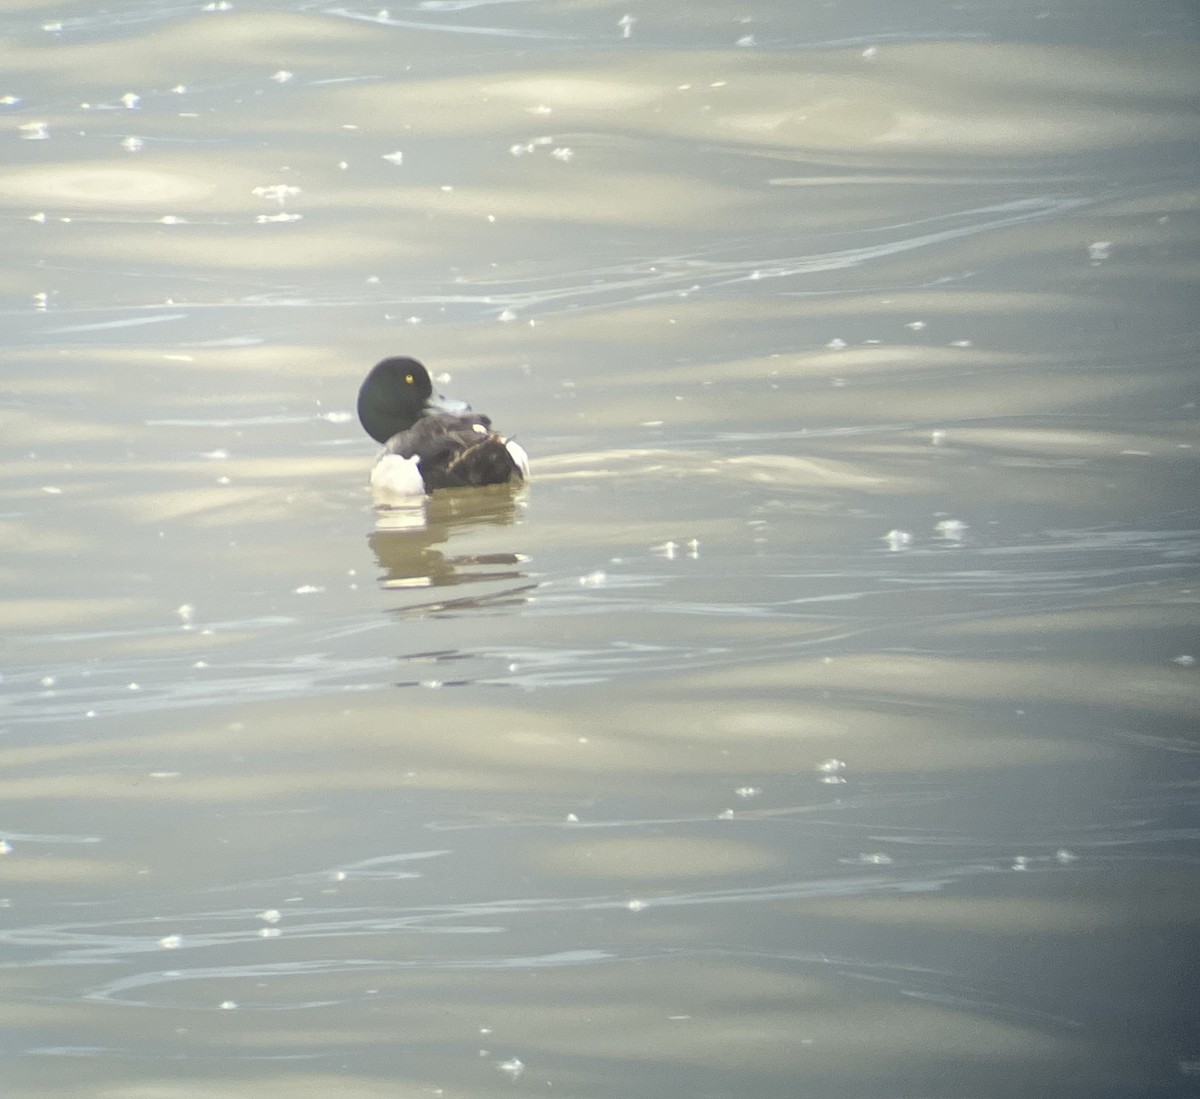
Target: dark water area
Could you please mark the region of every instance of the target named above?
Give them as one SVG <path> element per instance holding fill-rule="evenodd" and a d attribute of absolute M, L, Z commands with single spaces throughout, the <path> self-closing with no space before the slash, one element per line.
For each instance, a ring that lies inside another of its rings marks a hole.
<path fill-rule="evenodd" d="M 1200 744 L 1197 360 L 1199 14 L 1192 3 L 648 3 L 427 0 L 380 8 L 308 3 L 0 3 L 0 763 L 0 1093 L 22 1098 L 197 1099 L 210 1096 L 951 1097 L 1200 1097 Z M 531 453 L 530 485 L 441 492 L 415 508 L 376 510 L 365 482 L 376 451 L 353 417 L 357 385 L 374 361 L 412 354 Z"/>

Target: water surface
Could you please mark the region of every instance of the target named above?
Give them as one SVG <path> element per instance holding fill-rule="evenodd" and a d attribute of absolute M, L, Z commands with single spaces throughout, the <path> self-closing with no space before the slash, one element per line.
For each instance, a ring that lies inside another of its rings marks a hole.
<path fill-rule="evenodd" d="M 0 923 L 5 1094 L 62 1097 L 555 1094 L 573 1096 L 1195 1096 L 1200 1090 L 1196 1034 L 1197 536 L 1196 479 L 1197 19 L 1189 4 L 783 5 L 433 2 L 358 8 L 315 3 L 150 5 L 0 7 L 0 210 L 6 238 L 0 383 Z M 531 451 L 531 486 L 439 495 L 414 513 L 376 514 L 364 484 L 374 450 L 352 417 L 356 385 L 375 359 L 411 353 Z"/>

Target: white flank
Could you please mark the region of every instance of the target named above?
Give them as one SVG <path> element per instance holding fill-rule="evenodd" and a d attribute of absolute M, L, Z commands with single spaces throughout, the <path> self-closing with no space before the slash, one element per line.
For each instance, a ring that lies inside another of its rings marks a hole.
<path fill-rule="evenodd" d="M 529 460 L 526 451 L 518 443 L 513 440 L 505 440 L 505 446 L 520 472 L 523 479 L 528 480 L 530 476 Z"/>
<path fill-rule="evenodd" d="M 394 499 L 410 501 L 415 497 L 424 497 L 425 488 L 418 466 L 418 458 L 406 458 L 392 454 L 384 454 L 379 459 L 371 471 L 370 484 L 376 502 L 387 502 Z"/>

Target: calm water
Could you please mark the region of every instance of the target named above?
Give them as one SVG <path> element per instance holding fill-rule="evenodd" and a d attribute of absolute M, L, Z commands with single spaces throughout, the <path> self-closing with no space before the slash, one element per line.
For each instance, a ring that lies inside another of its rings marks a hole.
<path fill-rule="evenodd" d="M 1200 1096 L 1198 615 L 1197 366 L 1199 13 L 1185 0 L 966 3 L 427 0 L 389 7 L 293 3 L 59 5 L 0 3 L 0 348 L 0 1086 L 7 1097 L 194 1099 L 213 1096 L 920 1097 Z M 375 450 L 351 416 L 358 381 L 373 361 L 412 353 L 531 452 L 530 488 L 444 494 L 415 515 L 376 515 L 364 484 Z"/>

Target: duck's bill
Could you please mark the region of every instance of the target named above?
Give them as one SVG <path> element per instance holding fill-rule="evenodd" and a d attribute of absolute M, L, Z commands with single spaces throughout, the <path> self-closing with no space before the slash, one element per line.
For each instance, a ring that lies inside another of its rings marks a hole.
<path fill-rule="evenodd" d="M 429 410 L 436 413 L 445 413 L 453 415 L 465 415 L 471 411 L 471 407 L 467 402 L 435 394 L 428 399 L 426 403 Z"/>

